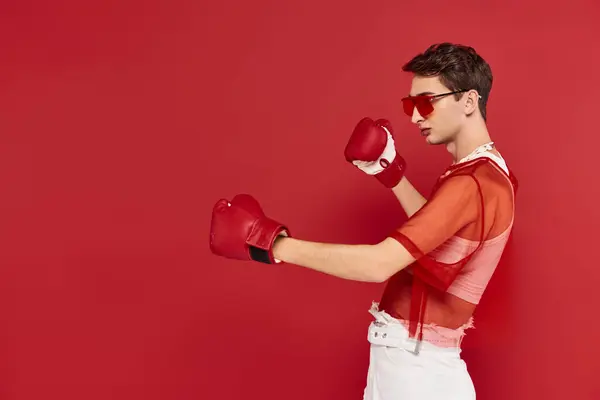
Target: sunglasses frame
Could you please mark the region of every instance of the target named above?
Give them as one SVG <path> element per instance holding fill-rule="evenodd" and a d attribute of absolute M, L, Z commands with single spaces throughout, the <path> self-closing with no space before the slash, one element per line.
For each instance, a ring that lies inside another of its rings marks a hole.
<path fill-rule="evenodd" d="M 423 117 L 430 115 L 434 110 L 432 102 L 436 99 L 446 96 L 466 92 L 471 89 L 462 89 L 458 90 L 439 94 L 426 95 L 412 96 L 408 96 L 401 99 L 403 105 L 404 111 L 408 116 L 412 117 L 415 107 L 419 112 L 419 114 Z M 407 108 L 407 104 L 410 105 L 410 114 Z"/>

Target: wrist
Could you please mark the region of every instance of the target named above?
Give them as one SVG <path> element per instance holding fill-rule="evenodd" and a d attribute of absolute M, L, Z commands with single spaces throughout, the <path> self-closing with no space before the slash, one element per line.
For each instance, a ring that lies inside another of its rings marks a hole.
<path fill-rule="evenodd" d="M 399 181 L 398 181 L 396 185 L 395 185 L 390 189 L 395 190 L 396 190 L 401 188 L 406 185 L 406 184 L 408 181 L 405 175 L 403 175 Z"/>
<path fill-rule="evenodd" d="M 285 256 L 286 241 L 292 238 L 284 234 L 281 234 L 276 237 L 273 243 L 272 248 L 272 252 L 275 262 L 278 263 L 284 262 L 288 259 Z"/>

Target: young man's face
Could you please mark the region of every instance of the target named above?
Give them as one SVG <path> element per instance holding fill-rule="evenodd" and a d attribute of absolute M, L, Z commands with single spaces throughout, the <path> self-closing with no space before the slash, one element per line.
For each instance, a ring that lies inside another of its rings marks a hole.
<path fill-rule="evenodd" d="M 429 144 L 446 144 L 454 140 L 455 136 L 459 131 L 462 124 L 465 120 L 465 111 L 464 98 L 458 101 L 453 94 L 432 99 L 433 112 L 425 116 L 420 115 L 419 111 L 414 107 L 411 121 L 417 125 Z M 436 95 L 451 92 L 451 90 L 444 86 L 440 81 L 438 77 L 430 77 L 414 76 L 411 86 L 410 96 L 424 95 Z"/>

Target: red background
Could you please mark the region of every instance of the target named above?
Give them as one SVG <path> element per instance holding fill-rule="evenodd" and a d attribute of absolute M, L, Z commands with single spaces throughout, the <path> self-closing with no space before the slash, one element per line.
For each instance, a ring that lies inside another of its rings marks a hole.
<path fill-rule="evenodd" d="M 598 298 L 599 273 L 594 234 L 598 227 L 597 124 L 600 58 L 597 51 L 599 5 L 593 1 L 570 1 L 567 8 L 544 2 L 447 2 L 247 1 L 205 2 L 164 0 L 116 2 L 1 2 L 0 7 L 0 264 L 0 399 L 361 399 L 368 361 L 367 330 L 370 301 L 379 299 L 383 286 L 344 281 L 296 267 L 237 262 L 211 256 L 207 244 L 213 202 L 245 191 L 258 197 L 269 215 L 288 224 L 298 238 L 351 244 L 378 241 L 405 218 L 391 193 L 343 161 L 343 148 L 356 122 L 364 116 L 387 117 L 395 125 L 398 146 L 409 162 L 409 178 L 425 194 L 450 159 L 443 147 L 428 147 L 401 111 L 400 98 L 409 91 L 410 77 L 399 70 L 404 62 L 436 41 L 453 41 L 473 45 L 490 63 L 496 76 L 489 106 L 489 129 L 521 183 L 514 236 L 476 315 L 476 328 L 465 338 L 464 353 L 481 399 L 599 399 Z"/>

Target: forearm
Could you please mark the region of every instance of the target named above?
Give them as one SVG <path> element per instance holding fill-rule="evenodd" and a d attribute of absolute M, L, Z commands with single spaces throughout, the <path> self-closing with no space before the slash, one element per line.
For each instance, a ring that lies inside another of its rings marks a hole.
<path fill-rule="evenodd" d="M 378 265 L 373 245 L 355 245 L 333 244 L 306 241 L 293 238 L 283 238 L 277 240 L 273 248 L 274 257 L 285 262 L 308 268 L 344 279 L 367 282 L 376 282 L 381 281 L 377 268 Z"/>
<path fill-rule="evenodd" d="M 334 244 L 312 242 L 286 237 L 277 238 L 273 248 L 274 257 L 279 260 L 345 279 L 366 282 L 382 282 L 386 280 L 393 274 L 409 265 L 413 260 L 410 255 L 397 241 L 390 239 L 375 245 L 362 244 L 358 245 Z"/>
<path fill-rule="evenodd" d="M 406 177 L 403 177 L 399 183 L 392 190 L 394 194 L 400 203 L 405 212 L 409 218 L 421 208 L 427 201 L 425 197 L 420 194 L 417 190 L 409 181 Z"/>

